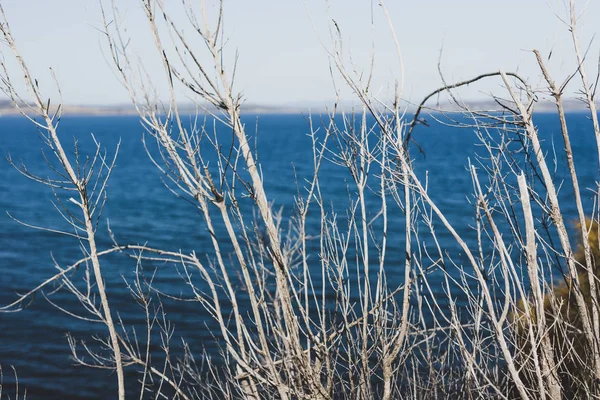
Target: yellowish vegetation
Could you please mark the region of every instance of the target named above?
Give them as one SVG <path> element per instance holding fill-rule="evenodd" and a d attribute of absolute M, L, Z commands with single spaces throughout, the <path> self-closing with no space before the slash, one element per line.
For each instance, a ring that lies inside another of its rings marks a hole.
<path fill-rule="evenodd" d="M 576 282 L 567 277 L 559 282 L 554 283 L 551 290 L 545 295 L 543 307 L 546 320 L 546 332 L 552 345 L 559 381 L 565 393 L 574 396 L 592 383 L 593 374 L 590 368 L 592 364 L 590 346 L 583 332 L 580 314 L 575 299 Z M 537 322 L 534 305 L 519 302 L 517 311 L 513 316 L 513 321 L 516 322 L 517 331 L 515 343 L 521 363 L 524 382 L 535 387 L 536 383 L 528 376 L 534 364 L 531 349 L 531 339 L 529 335 L 529 323 L 524 310 L 529 312 L 533 323 Z M 575 253 L 575 259 L 579 270 L 578 281 L 586 303 L 590 312 L 593 302 L 593 297 L 590 290 L 589 274 L 586 267 L 585 252 L 581 232 L 581 224 L 576 227 L 580 237 Z M 598 230 L 598 223 L 589 219 L 586 222 L 594 275 L 597 281 L 600 282 L 600 250 Z M 535 339 L 537 343 L 541 343 L 539 332 Z M 542 357 L 541 351 L 538 349 L 538 356 Z"/>

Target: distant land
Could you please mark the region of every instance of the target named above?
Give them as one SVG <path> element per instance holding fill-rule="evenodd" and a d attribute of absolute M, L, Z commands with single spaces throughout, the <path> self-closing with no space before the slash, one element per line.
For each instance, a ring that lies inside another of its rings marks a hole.
<path fill-rule="evenodd" d="M 66 104 L 62 106 L 62 114 L 69 116 L 118 116 L 137 115 L 135 108 L 129 104 L 105 105 L 70 105 Z M 246 114 L 283 114 L 306 113 L 310 111 L 317 112 L 326 112 L 325 107 L 316 107 L 296 105 L 287 105 L 279 106 L 244 103 L 241 111 Z M 205 105 L 199 106 L 191 103 L 179 105 L 179 112 L 183 114 L 203 114 L 206 112 L 214 112 L 218 110 L 212 105 Z M 10 100 L 0 100 L 0 116 L 8 116 L 19 115 L 20 111 L 14 105 Z M 28 114 L 32 113 L 26 106 L 21 105 L 20 109 Z M 51 110 L 56 111 L 56 107 L 51 106 Z"/>
<path fill-rule="evenodd" d="M 119 104 L 115 105 L 63 105 L 62 110 L 63 115 L 72 116 L 119 116 L 136 115 L 137 113 L 134 107 L 128 104 Z M 297 114 L 311 112 L 317 114 L 326 112 L 332 108 L 319 105 L 300 104 L 286 105 L 265 105 L 249 103 L 243 103 L 242 108 L 242 113 L 247 114 Z M 501 111 L 501 107 L 493 100 L 475 101 L 464 101 L 464 104 L 473 110 Z M 428 113 L 461 111 L 459 106 L 447 102 L 437 104 L 432 100 L 422 111 Z M 217 111 L 214 106 L 199 106 L 189 103 L 180 106 L 179 111 L 183 114 L 202 114 Z M 587 104 L 577 99 L 563 99 L 565 110 L 571 112 L 588 111 Z M 20 113 L 10 100 L 0 100 L 0 116 L 12 116 Z M 552 101 L 542 100 L 537 103 L 535 107 L 536 112 L 556 112 L 556 107 Z M 362 108 L 355 103 L 343 103 L 339 105 L 340 110 L 348 111 L 353 108 Z M 408 104 L 408 112 L 414 112 L 416 105 Z M 25 105 L 20 108 L 30 115 Z"/>

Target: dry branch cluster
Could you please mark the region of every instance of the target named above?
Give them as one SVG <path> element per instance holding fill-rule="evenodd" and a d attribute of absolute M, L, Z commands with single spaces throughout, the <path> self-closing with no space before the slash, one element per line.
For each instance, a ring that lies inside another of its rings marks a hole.
<path fill-rule="evenodd" d="M 561 211 L 552 153 L 545 149 L 532 117 L 539 94 L 520 75 L 498 71 L 440 88 L 424 99 L 411 120 L 401 108 L 400 89 L 389 105 L 371 95 L 370 74 L 359 74 L 345 59 L 341 29 L 332 22 L 332 65 L 363 106 L 349 115 L 334 106 L 318 125 L 310 119 L 310 137 L 313 142 L 313 175 L 297 198 L 295 213 L 285 218 L 273 210 L 250 138 L 240 117 L 244 104 L 233 88 L 234 67 L 224 65 L 223 8 L 212 19 L 203 0 L 199 6 L 183 0 L 188 21 L 173 21 L 161 0 L 141 1 L 171 91 L 166 105 L 155 100 L 151 81 L 133 61 L 115 4 L 102 9 L 108 52 L 145 128 L 161 152 L 153 163 L 170 178 L 169 188 L 196 204 L 210 237 L 208 257 L 142 245 L 117 243 L 103 250 L 96 246 L 97 228 L 114 159 L 107 156 L 99 144 L 90 159 L 65 151 L 57 133 L 62 109 L 53 112 L 21 57 L 4 14 L 1 26 L 5 54 L 18 60 L 21 71 L 2 70 L 2 89 L 42 133 L 46 146 L 56 155 L 53 178 L 39 177 L 22 168 L 23 174 L 53 188 L 72 231 L 59 233 L 75 237 L 83 251 L 83 258 L 68 266 L 57 266 L 59 272 L 3 309 L 16 310 L 34 293 L 55 282 L 74 295 L 88 314 L 75 317 L 101 322 L 107 331 L 100 350 L 70 337 L 73 358 L 81 364 L 116 371 L 118 399 L 134 396 L 129 390 L 138 390 L 138 397 L 285 399 L 499 398 L 546 399 L 600 396 L 600 324 L 597 283 L 598 215 L 584 207 L 563 106 L 565 85 L 578 83 L 588 106 L 600 158 L 600 135 L 594 98 L 597 81 L 588 81 L 577 36 L 574 0 L 568 22 L 577 60 L 577 71 L 560 87 L 552 80 L 538 51 L 534 53 L 548 92 L 555 101 L 563 140 L 561 147 L 576 205 L 579 231 L 569 237 L 568 221 Z M 476 235 L 465 235 L 465 227 L 454 226 L 428 188 L 427 178 L 416 172 L 411 143 L 430 98 L 446 92 L 460 111 L 443 117 L 477 132 L 484 153 L 477 164 L 469 165 Z M 200 369 L 188 348 L 182 358 L 173 357 L 169 344 L 172 333 L 151 280 L 140 272 L 145 264 L 157 261 L 182 271 L 183 283 L 198 306 L 215 320 L 224 364 L 209 361 Z M 145 335 L 133 335 L 111 304 L 104 285 L 102 259 L 116 252 L 135 259 L 138 273 L 128 286 L 147 323 Z M 348 170 L 350 201 L 344 215 L 334 212 L 322 193 L 320 170 L 324 163 L 336 163 Z M 466 108 L 456 92 L 483 79 L 498 79 L 504 92 L 494 98 L 502 110 L 491 112 Z M 182 88 L 212 115 L 202 123 L 181 114 L 178 93 Z M 10 77 L 21 73 L 30 93 L 18 93 Z M 142 373 L 138 383 L 125 382 L 128 368 Z M 402 265 L 390 262 L 390 251 L 402 248 Z M 387 275 L 401 271 L 401 285 L 389 285 Z M 162 337 L 161 356 L 151 346 L 153 334 Z M 310 232 L 309 217 L 319 215 L 318 232 Z M 210 165 L 203 156 L 207 150 L 217 155 L 217 165 Z M 440 240 L 442 230 L 455 243 L 450 247 Z M 229 130 L 233 141 L 216 133 Z M 578 252 L 572 238 L 580 238 Z"/>

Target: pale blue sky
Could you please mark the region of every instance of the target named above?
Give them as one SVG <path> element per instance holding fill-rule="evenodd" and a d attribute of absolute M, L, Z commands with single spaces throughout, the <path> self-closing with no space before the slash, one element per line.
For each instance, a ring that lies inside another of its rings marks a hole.
<path fill-rule="evenodd" d="M 572 48 L 569 33 L 553 12 L 566 16 L 565 2 L 561 0 L 424 0 L 420 1 L 386 0 L 399 40 L 403 58 L 405 83 L 403 97 L 414 102 L 440 85 L 437 64 L 440 48 L 444 47 L 442 65 L 447 81 L 465 79 L 477 74 L 501 69 L 521 72 L 535 84 L 540 82 L 533 55 L 527 51 L 537 47 L 545 56 L 552 50 L 553 54 L 549 64 L 558 82 L 573 71 Z M 365 0 L 280 0 L 225 0 L 228 43 L 226 50 L 230 55 L 239 50 L 237 87 L 249 102 L 267 104 L 308 104 L 321 105 L 334 98 L 327 55 L 322 45 L 331 46 L 326 22 L 332 17 L 338 22 L 345 39 L 345 51 L 351 54 L 359 69 L 367 68 L 371 42 L 371 0 Z M 3 5 L 20 49 L 38 79 L 48 88 L 51 79 L 47 67 L 55 68 L 66 104 L 101 104 L 128 103 L 128 97 L 102 53 L 105 44 L 100 33 L 94 27 L 101 26 L 97 0 L 2 0 Z M 156 61 L 156 51 L 137 0 L 116 0 L 135 44 L 131 47 L 140 55 L 160 94 L 165 90 L 161 67 Z M 396 53 L 384 15 L 374 1 L 376 61 L 374 88 L 382 98 L 389 97 L 394 79 L 400 77 Z M 595 24 L 600 18 L 600 1 L 578 1 L 579 8 L 588 7 L 579 27 L 584 48 L 595 31 Z M 493 91 L 497 83 L 490 82 L 467 94 L 469 98 L 484 97 L 478 90 Z M 594 42 L 590 55 L 590 67 L 595 67 L 598 57 L 598 47 Z M 166 0 L 175 6 L 180 1 Z"/>

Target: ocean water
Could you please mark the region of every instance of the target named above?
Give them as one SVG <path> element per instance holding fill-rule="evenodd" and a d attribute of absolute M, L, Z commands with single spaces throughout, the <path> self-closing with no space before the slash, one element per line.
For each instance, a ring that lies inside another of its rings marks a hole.
<path fill-rule="evenodd" d="M 93 136 L 111 156 L 121 141 L 115 168 L 107 188 L 107 202 L 98 227 L 98 245 L 102 250 L 112 245 L 108 226 L 120 244 L 146 243 L 152 247 L 202 254 L 209 238 L 198 210 L 183 198 L 178 197 L 165 187 L 165 178 L 151 161 L 142 142 L 144 130 L 137 117 L 66 117 L 61 121 L 60 132 L 64 147 L 72 153 L 75 141 L 82 155 L 94 150 Z M 43 157 L 53 157 L 47 150 L 42 154 L 43 144 L 36 129 L 22 117 L 1 117 L 0 122 L 0 207 L 0 305 L 7 304 L 56 272 L 55 263 L 65 266 L 81 257 L 76 239 L 28 228 L 14 221 L 8 214 L 28 224 L 59 229 L 68 228 L 52 203 L 56 201 L 50 189 L 23 176 L 3 158 L 10 155 L 14 163 L 26 165 L 29 171 L 45 177 L 52 173 Z M 70 354 L 66 333 L 88 341 L 94 333 L 106 334 L 97 324 L 79 320 L 58 311 L 39 293 L 24 310 L 16 313 L 0 313 L 0 363 L 4 377 L 4 394 L 14 395 L 15 370 L 18 377 L 20 394 L 26 389 L 29 399 L 103 399 L 116 397 L 116 376 L 106 371 L 75 366 Z M 477 165 L 478 157 L 485 154 L 473 129 L 457 129 L 431 119 L 428 126 L 418 126 L 413 137 L 424 153 L 412 148 L 417 173 L 428 180 L 429 193 L 461 234 L 473 236 L 474 206 L 468 200 L 472 195 L 472 182 L 466 166 L 470 161 Z M 304 193 L 305 181 L 312 174 L 312 152 L 307 115 L 263 115 L 244 117 L 248 131 L 252 133 L 268 197 L 285 218 L 293 213 L 295 196 Z M 199 354 L 204 348 L 212 357 L 218 357 L 214 343 L 211 320 L 194 305 L 166 301 L 167 314 L 174 328 L 173 346 L 180 346 L 180 336 Z M 595 183 L 599 179 L 596 146 L 587 114 L 568 115 L 574 153 L 587 212 L 592 212 Z M 144 316 L 132 300 L 124 281 L 133 278 L 136 263 L 127 257 L 107 257 L 102 265 L 112 307 L 130 327 L 141 324 Z M 348 203 L 348 194 L 353 193 L 348 171 L 332 162 L 326 161 L 321 171 L 323 194 L 333 209 L 342 211 Z M 540 114 L 534 119 L 543 138 L 545 151 L 561 153 L 562 145 L 557 118 L 550 114 Z M 185 293 L 186 288 L 179 270 L 165 267 L 156 269 L 155 283 L 165 293 Z M 564 214 L 571 220 L 575 218 L 573 197 L 568 182 L 561 187 L 561 204 Z M 59 291 L 51 297 L 52 302 L 73 312 L 82 311 L 72 295 Z M 402 263 L 403 252 L 401 244 L 390 247 L 389 264 Z M 447 233 L 440 231 L 441 244 L 450 251 L 458 250 Z M 558 181 L 565 175 L 564 161 L 559 158 L 554 170 Z M 225 146 L 231 139 L 231 132 L 218 128 L 217 135 Z M 140 376 L 129 371 L 126 378 L 134 389 Z M 157 157 L 156 144 L 147 137 L 149 152 Z M 206 153 L 210 168 L 214 170 L 217 160 Z M 390 281 L 402 279 L 400 275 L 389 272 Z M 330 149 L 333 155 L 339 148 L 331 141 Z M 312 228 L 318 226 L 318 220 L 312 217 Z M 377 210 L 369 210 L 372 216 Z"/>

